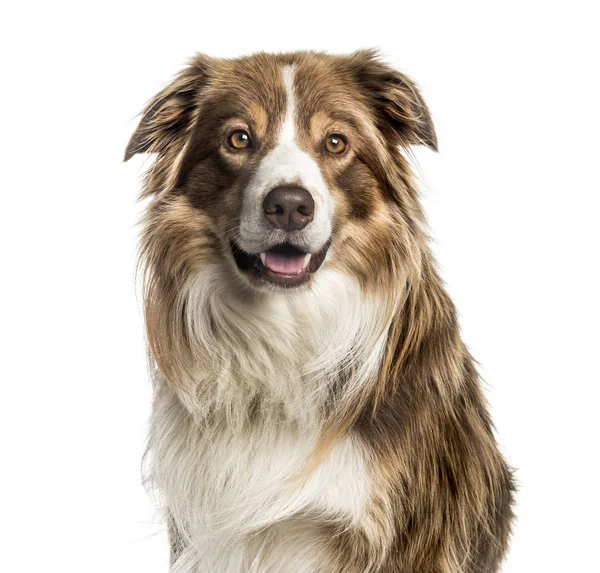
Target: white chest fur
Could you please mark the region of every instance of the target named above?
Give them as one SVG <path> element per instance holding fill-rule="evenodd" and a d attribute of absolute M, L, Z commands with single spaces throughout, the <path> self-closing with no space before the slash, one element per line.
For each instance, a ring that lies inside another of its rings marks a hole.
<path fill-rule="evenodd" d="M 316 570 L 322 544 L 321 532 L 315 524 L 315 517 L 359 524 L 364 520 L 371 487 L 371 482 L 364 451 L 359 441 L 349 437 L 339 442 L 310 476 L 303 481 L 298 478 L 314 445 L 315 433 L 289 427 L 269 428 L 257 424 L 243 434 L 234 436 L 224 426 L 202 432 L 169 388 L 158 390 L 154 419 L 152 474 L 169 510 L 186 537 L 187 550 L 173 570 L 187 573 L 300 572 L 311 573 Z"/>
<path fill-rule="evenodd" d="M 195 392 L 175 394 L 162 380 L 157 383 L 150 441 L 151 475 L 184 539 L 185 550 L 172 569 L 173 573 L 315 573 L 325 541 L 319 523 L 334 520 L 359 524 L 364 518 L 372 486 L 365 451 L 357 437 L 347 437 L 339 442 L 306 480 L 300 478 L 322 428 L 323 404 L 344 371 L 344 391 L 351 395 L 375 373 L 387 335 L 386 320 L 377 301 L 365 300 L 355 283 L 335 271 L 323 268 L 310 289 L 300 296 L 272 296 L 265 300 L 242 300 L 235 294 L 224 292 L 218 285 L 227 284 L 217 268 L 208 268 L 190 287 L 187 303 L 189 337 L 196 342 L 195 370 L 191 381 Z"/>

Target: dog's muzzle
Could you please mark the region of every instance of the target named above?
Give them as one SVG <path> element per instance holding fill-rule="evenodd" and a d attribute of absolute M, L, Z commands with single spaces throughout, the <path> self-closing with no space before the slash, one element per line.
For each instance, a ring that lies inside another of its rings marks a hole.
<path fill-rule="evenodd" d="M 231 241 L 232 254 L 239 269 L 253 281 L 286 287 L 296 287 L 308 282 L 311 273 L 316 272 L 323 262 L 329 247 L 329 239 L 314 252 L 311 252 L 311 231 L 310 227 L 315 215 L 315 203 L 312 195 L 307 189 L 296 185 L 281 185 L 268 192 L 262 203 L 262 220 L 258 222 L 255 235 L 264 237 L 263 241 L 264 247 L 255 253 L 247 252 L 238 241 Z"/>

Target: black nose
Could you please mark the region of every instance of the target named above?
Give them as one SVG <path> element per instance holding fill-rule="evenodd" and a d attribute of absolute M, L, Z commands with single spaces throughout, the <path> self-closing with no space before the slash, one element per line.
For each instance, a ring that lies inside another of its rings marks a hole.
<path fill-rule="evenodd" d="M 276 228 L 288 231 L 301 230 L 314 218 L 314 202 L 310 193 L 305 189 L 298 186 L 289 185 L 278 187 L 270 191 L 266 196 L 263 202 L 263 209 L 265 218 Z"/>

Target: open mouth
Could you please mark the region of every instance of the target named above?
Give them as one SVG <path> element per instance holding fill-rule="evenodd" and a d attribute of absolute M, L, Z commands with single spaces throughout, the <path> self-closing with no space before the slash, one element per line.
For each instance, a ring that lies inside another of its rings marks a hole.
<path fill-rule="evenodd" d="M 236 243 L 232 242 L 231 247 L 234 258 L 238 268 L 252 279 L 258 282 L 269 283 L 285 287 L 297 287 L 308 281 L 310 274 L 316 272 L 325 258 L 329 245 L 329 241 L 318 253 L 307 253 L 288 243 L 281 244 L 259 254 L 253 254 L 243 251 Z"/>

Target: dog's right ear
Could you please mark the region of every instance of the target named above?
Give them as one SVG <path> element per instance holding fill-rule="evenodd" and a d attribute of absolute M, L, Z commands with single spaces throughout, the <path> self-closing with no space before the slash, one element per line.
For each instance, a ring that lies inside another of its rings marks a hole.
<path fill-rule="evenodd" d="M 174 148 L 178 148 L 177 141 L 184 140 L 181 136 L 187 132 L 191 126 L 195 117 L 194 111 L 197 105 L 199 92 L 209 79 L 212 65 L 212 59 L 199 53 L 190 63 L 176 78 L 153 98 L 142 112 L 142 117 L 137 128 L 130 139 L 125 152 L 124 161 L 127 161 L 137 153 L 156 153 L 163 155 Z"/>

